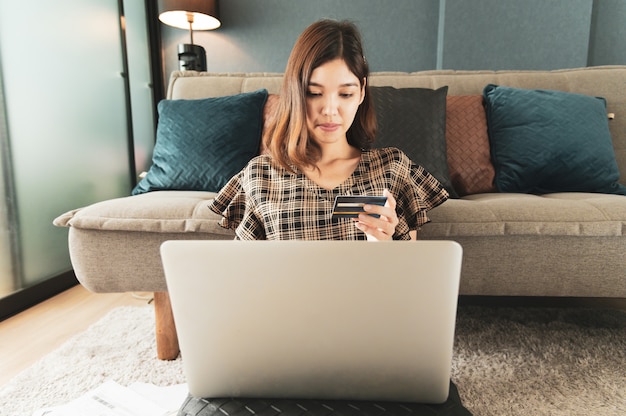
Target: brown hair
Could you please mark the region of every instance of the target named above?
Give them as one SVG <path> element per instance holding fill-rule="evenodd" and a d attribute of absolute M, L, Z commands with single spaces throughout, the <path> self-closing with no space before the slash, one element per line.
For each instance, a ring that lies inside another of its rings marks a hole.
<path fill-rule="evenodd" d="M 361 37 L 355 25 L 347 21 L 321 20 L 310 25 L 298 38 L 293 48 L 286 67 L 276 116 L 266 131 L 263 140 L 274 160 L 283 167 L 291 171 L 296 167 L 313 166 L 320 156 L 320 149 L 314 141 L 310 140 L 306 122 L 306 93 L 312 72 L 318 67 L 328 62 L 339 58 L 343 60 L 351 71 L 359 80 L 362 87 L 370 72 L 363 53 Z M 361 149 L 370 148 L 376 133 L 376 120 L 369 92 L 369 82 L 365 82 L 365 97 L 358 109 L 354 121 L 347 132 L 348 144 Z"/>

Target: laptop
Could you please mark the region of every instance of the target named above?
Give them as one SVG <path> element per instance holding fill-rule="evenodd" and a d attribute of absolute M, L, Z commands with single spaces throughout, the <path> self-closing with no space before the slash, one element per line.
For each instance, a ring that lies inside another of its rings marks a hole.
<path fill-rule="evenodd" d="M 201 398 L 275 398 L 364 400 L 441 403 L 448 399 L 456 312 L 462 256 L 461 245 L 452 241 L 362 242 L 356 241 L 186 241 L 166 241 L 161 247 L 161 255 L 181 351 L 184 372 L 191 395 Z"/>

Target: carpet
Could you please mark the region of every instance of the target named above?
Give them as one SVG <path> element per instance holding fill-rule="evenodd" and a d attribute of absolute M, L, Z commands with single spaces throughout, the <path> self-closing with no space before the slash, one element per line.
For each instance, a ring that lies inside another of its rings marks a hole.
<path fill-rule="evenodd" d="M 474 415 L 587 415 L 614 416 L 626 414 L 626 312 L 617 310 L 556 308 L 520 308 L 461 306 L 458 312 L 455 349 L 451 377 L 457 385 L 464 404 Z M 184 383 L 181 358 L 174 361 L 160 361 L 156 359 L 153 309 L 146 307 L 118 307 L 82 333 L 76 336 L 17 376 L 0 389 L 0 416 L 31 416 L 35 409 L 66 403 L 110 379 L 126 386 L 137 381 L 161 386 Z"/>

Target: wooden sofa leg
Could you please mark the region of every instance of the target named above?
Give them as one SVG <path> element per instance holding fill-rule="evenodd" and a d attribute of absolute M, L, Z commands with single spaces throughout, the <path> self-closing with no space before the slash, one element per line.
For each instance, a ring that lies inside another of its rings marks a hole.
<path fill-rule="evenodd" d="M 173 360 L 177 358 L 180 352 L 176 330 L 168 292 L 154 292 L 154 305 L 155 311 L 156 333 L 157 357 L 162 360 Z"/>

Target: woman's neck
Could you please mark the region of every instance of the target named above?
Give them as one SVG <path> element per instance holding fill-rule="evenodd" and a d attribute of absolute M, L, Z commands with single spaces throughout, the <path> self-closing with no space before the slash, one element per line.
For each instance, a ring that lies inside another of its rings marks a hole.
<path fill-rule="evenodd" d="M 346 144 L 346 146 L 327 146 L 322 148 L 321 156 L 314 167 L 304 169 L 304 174 L 311 180 L 321 187 L 330 190 L 335 188 L 347 180 L 352 175 L 360 160 L 361 154 L 361 150 Z"/>

